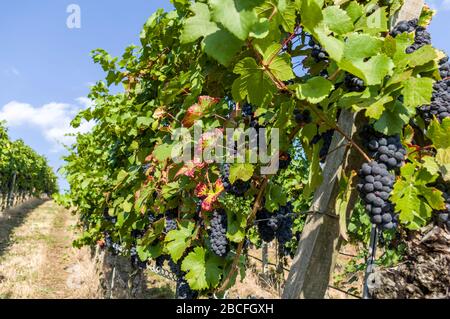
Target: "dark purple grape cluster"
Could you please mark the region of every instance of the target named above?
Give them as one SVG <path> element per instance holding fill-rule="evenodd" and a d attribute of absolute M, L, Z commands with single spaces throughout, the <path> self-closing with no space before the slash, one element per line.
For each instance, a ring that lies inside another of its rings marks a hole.
<path fill-rule="evenodd" d="M 439 225 L 446 226 L 450 231 L 450 185 L 448 184 L 441 183 L 437 185 L 437 188 L 442 191 L 446 206 L 447 207 L 443 210 L 435 212 L 435 214 L 437 221 Z"/>
<path fill-rule="evenodd" d="M 213 216 L 211 220 L 211 226 L 209 234 L 210 236 L 211 248 L 214 253 L 219 256 L 223 257 L 227 254 L 228 246 L 228 240 L 226 235 L 227 233 L 227 216 L 224 210 L 214 211 Z"/>
<path fill-rule="evenodd" d="M 334 130 L 329 130 L 324 132 L 313 137 L 313 138 L 311 142 L 312 145 L 316 144 L 321 140 L 323 140 L 323 144 L 319 152 L 320 162 L 324 163 L 328 154 L 332 141 L 333 136 L 334 134 Z"/>
<path fill-rule="evenodd" d="M 440 60 L 439 63 L 439 67 L 440 75 L 442 79 L 446 79 L 450 77 L 450 67 L 449 58 L 450 57 L 446 56 Z"/>
<path fill-rule="evenodd" d="M 192 290 L 186 280 L 182 278 L 177 279 L 176 290 L 176 298 L 182 300 L 186 300 L 195 299 L 199 296 L 197 292 Z"/>
<path fill-rule="evenodd" d="M 439 121 L 443 121 L 446 118 L 450 117 L 450 80 L 443 80 L 435 83 L 432 97 L 431 104 L 422 106 L 419 109 L 421 114 L 423 118 L 427 123 L 431 121 L 435 116 Z"/>
<path fill-rule="evenodd" d="M 292 239 L 293 213 L 292 206 L 289 202 L 286 206 L 280 206 L 278 210 L 273 214 L 266 210 L 265 208 L 259 211 L 256 216 L 257 221 L 258 231 L 262 240 L 266 242 L 270 242 L 276 238 L 277 238 L 281 246 L 283 246 Z"/>
<path fill-rule="evenodd" d="M 293 204 L 289 203 L 285 206 L 280 206 L 279 210 L 276 213 L 276 217 L 278 225 L 276 231 L 276 236 L 281 247 L 284 247 L 286 243 L 292 239 L 293 235 L 292 229 L 293 225 L 293 214 L 292 205 Z"/>
<path fill-rule="evenodd" d="M 304 126 L 312 122 L 313 119 L 309 110 L 304 110 L 294 109 L 293 114 L 294 114 L 294 118 L 296 123 L 302 126 Z"/>
<path fill-rule="evenodd" d="M 311 37 L 309 41 L 309 46 L 312 48 L 311 55 L 317 63 L 323 61 L 327 61 L 329 57 L 328 53 L 318 44 L 316 43 L 312 37 Z"/>
<path fill-rule="evenodd" d="M 450 72 L 450 65 L 447 57 L 440 61 L 440 74 L 443 80 L 439 81 L 434 84 L 434 87 L 431 103 L 430 105 L 425 105 L 420 107 L 419 110 L 424 120 L 428 123 L 435 117 L 440 121 L 442 121 L 446 118 L 450 117 L 450 79 L 448 79 Z"/>
<path fill-rule="evenodd" d="M 422 47 L 431 44 L 431 34 L 423 27 L 418 25 L 418 19 L 414 19 L 409 21 L 403 21 L 399 22 L 391 32 L 391 35 L 395 37 L 396 36 L 401 34 L 405 32 L 410 33 L 415 31 L 415 41 L 411 46 L 406 49 L 406 53 L 410 54 L 416 51 Z"/>
<path fill-rule="evenodd" d="M 221 172 L 221 180 L 223 185 L 226 192 L 239 197 L 244 196 L 244 195 L 250 188 L 250 183 L 249 181 L 245 182 L 241 180 L 236 180 L 232 185 L 229 179 L 230 169 L 230 163 L 226 163 L 222 165 Z"/>
<path fill-rule="evenodd" d="M 181 258 L 176 264 L 169 256 L 168 264 L 171 271 L 177 278 L 181 278 L 185 275 L 184 274 L 181 269 Z"/>
<path fill-rule="evenodd" d="M 415 31 L 418 25 L 418 19 L 412 19 L 414 20 L 406 21 L 401 21 L 398 23 L 397 24 L 390 33 L 391 36 L 395 37 L 403 33 L 410 33 Z"/>
<path fill-rule="evenodd" d="M 382 229 L 387 230 L 395 228 L 398 224 L 394 206 L 389 200 L 392 192 L 395 180 L 395 176 L 388 172 L 386 164 L 379 163 L 372 161 L 373 162 L 363 164 L 362 168 L 360 169 L 359 176 L 361 180 L 357 187 L 365 204 L 366 211 L 368 212 L 372 223 L 375 224 Z"/>
<path fill-rule="evenodd" d="M 404 164 L 407 153 L 401 142 L 399 135 L 391 136 L 387 136 L 374 130 L 372 127 L 367 125 L 362 130 L 360 134 L 361 138 L 364 142 L 365 146 L 369 151 L 368 155 L 374 159 L 378 162 L 386 165 L 387 169 L 393 169 L 400 168 Z"/>
<path fill-rule="evenodd" d="M 264 208 L 256 213 L 256 221 L 258 229 L 258 232 L 262 240 L 266 242 L 270 242 L 274 240 L 275 236 L 276 221 L 275 220 L 270 212 Z"/>
<path fill-rule="evenodd" d="M 287 152 L 280 152 L 279 159 L 279 169 L 285 169 L 290 165 L 291 161 L 291 157 L 289 153 Z"/>
<path fill-rule="evenodd" d="M 366 88 L 364 81 L 358 77 L 351 74 L 347 73 L 344 80 L 344 83 L 347 89 L 351 92 L 363 92 Z"/>
<path fill-rule="evenodd" d="M 177 228 L 177 215 L 176 210 L 169 210 L 165 215 L 165 232 L 167 233 L 173 230 L 176 230 Z"/>
<path fill-rule="evenodd" d="M 242 108 L 242 116 L 247 117 L 253 117 L 253 108 L 251 104 L 247 103 L 245 103 Z"/>

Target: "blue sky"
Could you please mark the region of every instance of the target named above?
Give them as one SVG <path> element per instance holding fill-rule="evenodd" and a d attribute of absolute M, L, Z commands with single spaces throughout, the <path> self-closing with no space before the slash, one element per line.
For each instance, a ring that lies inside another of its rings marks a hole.
<path fill-rule="evenodd" d="M 17 0 L 13 1 L 2 1 L 0 8 L 2 15 L 0 19 L 0 42 L 2 46 L 0 53 L 0 119 L 7 119 L 10 137 L 14 139 L 21 138 L 38 152 L 47 156 L 52 166 L 56 169 L 62 165 L 61 157 L 65 152 L 60 142 L 70 143 L 70 139 L 63 135 L 71 131 L 68 124 L 77 111 L 89 105 L 89 100 L 85 98 L 89 91 L 89 86 L 104 77 L 101 68 L 93 63 L 90 57 L 90 50 L 101 47 L 114 56 L 121 54 L 128 44 L 139 44 L 139 33 L 147 18 L 158 8 L 169 10 L 171 6 L 169 0 L 134 0 L 130 2 L 112 0 L 74 0 L 70 1 L 52 0 Z M 435 46 L 450 53 L 450 43 L 448 39 L 450 11 L 450 0 L 427 1 L 439 10 L 431 26 Z M 69 15 L 66 11 L 71 2 L 77 4 L 81 9 L 81 29 L 69 29 L 65 23 Z M 80 130 L 88 130 L 90 125 L 86 124 Z M 61 179 L 60 184 L 64 189 L 67 184 Z"/>

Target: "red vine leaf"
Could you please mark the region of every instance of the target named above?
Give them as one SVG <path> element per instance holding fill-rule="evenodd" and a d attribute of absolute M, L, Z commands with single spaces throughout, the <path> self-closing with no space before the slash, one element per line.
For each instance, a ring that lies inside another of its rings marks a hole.
<path fill-rule="evenodd" d="M 204 114 L 220 101 L 220 99 L 207 96 L 200 96 L 197 103 L 188 108 L 187 112 L 185 116 L 182 121 L 183 126 L 188 128 L 192 126 L 195 122 L 196 121 L 203 117 Z"/>

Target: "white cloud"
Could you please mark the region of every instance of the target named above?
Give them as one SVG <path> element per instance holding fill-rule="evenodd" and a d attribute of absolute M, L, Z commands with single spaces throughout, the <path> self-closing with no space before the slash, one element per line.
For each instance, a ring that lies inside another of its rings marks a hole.
<path fill-rule="evenodd" d="M 86 98 L 77 98 L 78 105 L 52 102 L 39 107 L 35 107 L 30 104 L 12 101 L 5 105 L 0 110 L 0 120 L 6 120 L 8 127 L 33 127 L 41 130 L 44 137 L 54 145 L 53 151 L 57 151 L 61 149 L 61 144 L 70 145 L 75 141 L 75 136 L 66 136 L 67 134 L 84 133 L 89 131 L 93 126 L 94 122 L 83 122 L 79 128 L 75 129 L 70 126 L 70 122 L 80 109 L 84 109 L 93 102 Z"/>

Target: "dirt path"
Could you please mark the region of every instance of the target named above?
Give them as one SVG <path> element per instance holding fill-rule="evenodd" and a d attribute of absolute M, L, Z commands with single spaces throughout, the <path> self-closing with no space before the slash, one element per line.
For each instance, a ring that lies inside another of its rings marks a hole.
<path fill-rule="evenodd" d="M 12 210 L 0 217 L 0 298 L 98 298 L 98 279 L 87 248 L 79 250 L 72 247 L 73 228 L 77 219 L 68 212 L 51 201 L 44 202 L 35 200 Z"/>

